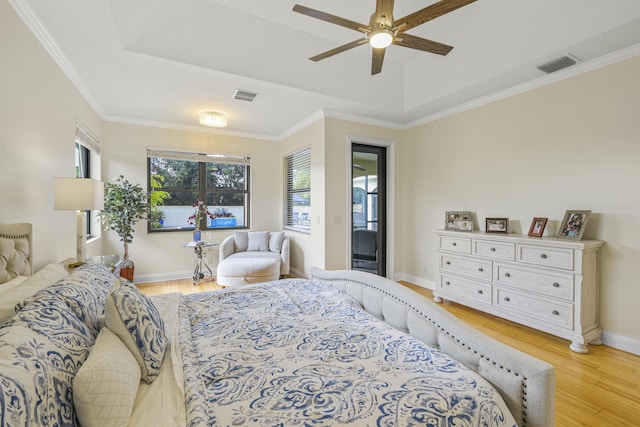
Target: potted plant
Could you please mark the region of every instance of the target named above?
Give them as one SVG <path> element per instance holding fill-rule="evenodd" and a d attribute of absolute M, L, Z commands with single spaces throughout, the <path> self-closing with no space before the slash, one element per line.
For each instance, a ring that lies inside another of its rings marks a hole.
<path fill-rule="evenodd" d="M 147 218 L 147 206 L 148 196 L 145 190 L 139 185 L 132 184 L 121 175 L 110 183 L 105 183 L 104 190 L 104 208 L 100 213 L 100 217 L 102 222 L 107 228 L 116 232 L 123 243 L 124 248 L 123 261 L 121 272 L 121 276 L 133 282 L 133 274 L 134 264 L 129 259 L 128 245 L 132 242 L 135 224 L 139 221 Z"/>
<path fill-rule="evenodd" d="M 212 217 L 212 227 L 216 228 L 227 227 L 232 227 L 236 226 L 236 219 L 232 212 L 225 208 L 221 207 L 214 210 Z"/>

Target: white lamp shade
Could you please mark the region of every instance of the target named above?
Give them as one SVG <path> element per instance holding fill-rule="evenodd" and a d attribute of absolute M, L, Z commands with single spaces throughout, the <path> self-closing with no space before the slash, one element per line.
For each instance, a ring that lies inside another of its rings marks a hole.
<path fill-rule="evenodd" d="M 93 179 L 87 178 L 72 178 L 54 177 L 54 210 L 99 210 L 104 208 L 104 186 L 103 182 Z"/>

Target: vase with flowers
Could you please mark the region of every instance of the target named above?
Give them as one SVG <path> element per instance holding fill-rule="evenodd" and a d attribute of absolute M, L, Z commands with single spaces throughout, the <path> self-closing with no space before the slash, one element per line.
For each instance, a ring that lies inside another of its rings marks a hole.
<path fill-rule="evenodd" d="M 204 201 L 198 200 L 191 205 L 194 209 L 194 213 L 188 217 L 188 224 L 195 227 L 193 234 L 193 240 L 197 242 L 201 240 L 201 227 L 204 223 L 204 227 L 206 230 L 206 223 L 207 217 L 213 219 L 214 215 L 207 207 Z"/>

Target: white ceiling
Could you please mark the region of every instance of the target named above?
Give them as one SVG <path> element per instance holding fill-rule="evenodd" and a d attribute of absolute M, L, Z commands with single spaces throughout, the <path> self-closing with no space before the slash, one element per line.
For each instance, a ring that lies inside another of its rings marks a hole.
<path fill-rule="evenodd" d="M 535 67 L 569 53 L 583 61 L 572 68 L 580 70 L 623 52 L 637 52 L 640 44 L 640 0 L 481 0 L 413 29 L 408 33 L 455 46 L 447 57 L 395 46 L 388 47 L 382 72 L 371 77 L 371 50 L 367 44 L 315 63 L 307 58 L 359 38 L 363 34 L 293 12 L 294 0 L 8 0 L 38 37 L 104 120 L 179 128 L 207 130 L 197 124 L 197 112 L 204 109 L 222 110 L 230 115 L 226 133 L 277 139 L 319 113 L 401 128 L 499 93 L 552 79 Z M 300 4 L 366 24 L 375 8 L 376 0 L 297 0 Z M 396 0 L 394 15 L 396 19 L 434 3 L 434 1 Z M 259 93 L 253 103 L 231 99 L 237 88 Z"/>

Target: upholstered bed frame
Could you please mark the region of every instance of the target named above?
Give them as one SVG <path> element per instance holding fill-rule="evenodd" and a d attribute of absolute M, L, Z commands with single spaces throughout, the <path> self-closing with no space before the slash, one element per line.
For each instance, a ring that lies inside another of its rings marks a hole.
<path fill-rule="evenodd" d="M 545 427 L 554 425 L 555 384 L 555 372 L 552 366 L 487 337 L 426 298 L 418 297 L 416 293 L 400 284 L 378 276 L 366 275 L 357 271 L 328 271 L 312 268 L 311 275 L 314 280 L 333 285 L 345 291 L 359 302 L 365 310 L 399 330 L 406 332 L 428 344 L 437 348 L 468 366 L 490 381 L 503 397 L 519 426 Z"/>
<path fill-rule="evenodd" d="M 18 276 L 30 276 L 32 272 L 33 259 L 32 258 L 32 225 L 28 223 L 4 224 L 0 223 L 0 284 L 8 281 Z"/>
<path fill-rule="evenodd" d="M 345 291 L 359 302 L 365 310 L 399 330 L 406 332 L 460 361 L 483 376 L 499 391 L 520 427 L 546 427 L 554 425 L 555 377 L 554 367 L 485 336 L 434 303 L 402 285 L 385 278 L 357 271 L 326 271 L 313 268 L 311 272 L 313 280 L 329 284 Z M 31 224 L 0 224 L 0 285 L 18 275 L 28 276 L 32 274 Z"/>

